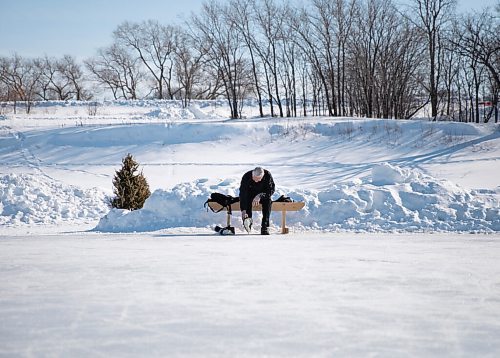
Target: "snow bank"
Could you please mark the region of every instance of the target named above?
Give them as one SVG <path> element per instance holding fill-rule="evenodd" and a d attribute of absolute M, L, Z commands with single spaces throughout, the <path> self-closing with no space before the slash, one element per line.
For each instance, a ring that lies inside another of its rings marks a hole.
<path fill-rule="evenodd" d="M 20 226 L 58 224 L 82 219 L 96 230 L 116 232 L 151 231 L 166 228 L 188 228 L 211 227 L 225 223 L 225 215 L 205 211 L 202 205 L 213 191 L 238 195 L 238 181 L 221 179 L 239 177 L 243 171 L 254 165 L 268 167 L 279 176 L 277 197 L 283 193 L 305 203 L 305 209 L 287 214 L 288 225 L 296 230 L 355 231 L 499 231 L 499 206 L 500 188 L 496 181 L 500 128 L 498 124 L 479 125 L 470 123 L 455 123 L 347 118 L 251 118 L 258 106 L 245 103 L 245 120 L 227 120 L 227 103 L 212 101 L 193 101 L 186 109 L 177 101 L 111 101 L 98 104 L 97 114 L 89 115 L 93 102 L 39 102 L 30 114 L 7 112 L 0 129 L 0 225 Z M 108 210 L 105 194 L 109 190 L 112 174 L 126 153 L 132 153 L 144 167 L 144 171 L 154 193 L 138 211 Z M 89 192 L 74 187 L 78 182 L 101 188 Z M 273 213 L 271 218 L 276 226 L 281 222 L 280 213 Z M 48 174 L 44 176 L 23 175 L 34 171 Z"/>
<path fill-rule="evenodd" d="M 318 123 L 304 129 L 326 137 L 343 138 L 356 141 L 373 143 L 382 142 L 391 147 L 408 147 L 412 148 L 433 147 L 444 145 L 449 145 L 462 143 L 480 135 L 486 128 L 469 123 L 445 122 L 432 122 L 424 120 L 398 121 L 383 119 L 351 119 L 353 118 L 333 123 Z"/>
<path fill-rule="evenodd" d="M 50 137 L 51 145 L 57 146 L 80 147 L 109 148 L 108 147 L 145 145 L 155 143 L 162 145 L 169 145 L 193 143 L 201 143 L 211 141 L 216 141 L 244 134 L 241 128 L 224 126 L 220 124 L 200 125 L 189 123 L 173 123 L 168 125 L 162 124 L 129 125 L 109 126 L 98 126 L 90 128 L 85 127 L 80 130 L 76 130 L 72 127 L 65 130 L 56 129 Z"/>
<path fill-rule="evenodd" d="M 415 169 L 409 170 L 383 163 L 372 168 L 372 182 L 354 182 L 350 184 L 334 186 L 331 189 L 314 194 L 307 193 L 301 194 L 308 203 L 306 215 L 299 225 L 315 227 L 327 230 L 388 231 L 476 231 L 487 232 L 500 230 L 500 215 L 498 203 L 494 197 L 466 190 L 447 180 L 438 180 Z"/>
<path fill-rule="evenodd" d="M 105 216 L 100 221 L 95 230 L 99 231 L 110 232 L 152 231 L 165 228 L 178 227 L 205 227 L 211 225 L 222 217 L 213 216 L 213 213 L 204 208 L 204 203 L 210 195 L 210 193 L 215 191 L 236 196 L 235 189 L 238 183 L 235 181 L 225 181 L 218 185 L 209 187 L 207 179 L 201 179 L 191 183 L 182 183 L 169 190 L 158 189 L 147 199 L 142 209 L 133 211 L 121 209 L 113 209 Z"/>
<path fill-rule="evenodd" d="M 299 212 L 291 212 L 287 214 L 287 224 L 300 230 L 315 229 L 329 231 L 445 231 L 468 232 L 493 232 L 500 231 L 500 215 L 499 206 L 493 193 L 480 193 L 466 190 L 447 180 L 439 180 L 424 174 L 416 169 L 410 170 L 384 163 L 373 167 L 371 181 L 356 180 L 349 184 L 333 185 L 327 190 L 320 191 L 304 190 L 291 190 L 281 187 L 277 189 L 276 197 L 282 194 L 288 195 L 296 201 L 305 201 L 305 208 Z M 216 215 L 202 206 L 212 192 L 220 192 L 237 196 L 238 181 L 226 181 L 211 187 L 205 178 L 191 183 L 180 184 L 169 190 L 156 190 L 146 202 L 142 210 L 131 211 L 114 209 L 101 219 L 95 230 L 109 232 L 152 231 L 165 228 L 178 227 L 205 227 L 223 223 L 226 217 L 221 213 Z M 275 225 L 280 225 L 280 213 L 273 213 L 271 218 Z M 236 214 L 234 224 L 238 228 L 240 224 Z M 255 221 L 259 224 L 259 212 Z"/>
<path fill-rule="evenodd" d="M 372 183 L 375 185 L 391 185 L 403 183 L 412 179 L 418 180 L 417 172 L 393 166 L 387 163 L 382 163 L 384 164 L 376 165 L 372 170 Z"/>
<path fill-rule="evenodd" d="M 13 226 L 27 224 L 55 224 L 62 221 L 79 219 L 84 220 L 95 220 L 99 218 L 109 210 L 104 193 L 98 190 L 84 190 L 71 186 L 67 186 L 41 175 L 23 174 L 19 175 L 9 174 L 0 177 L 0 225 Z"/>
<path fill-rule="evenodd" d="M 95 101 L 42 101 L 34 103 L 29 115 L 20 111 L 10 116 L 19 119 L 24 118 L 37 119 L 36 125 L 47 124 L 51 122 L 64 123 L 75 126 L 75 122 L 80 125 L 122 123 L 147 123 L 180 121 L 191 121 L 201 119 L 226 119 L 230 114 L 226 101 L 205 101 L 201 100 L 191 101 L 188 106 L 184 107 L 182 101 L 176 100 L 139 100 L 131 101 L 127 100 Z"/>

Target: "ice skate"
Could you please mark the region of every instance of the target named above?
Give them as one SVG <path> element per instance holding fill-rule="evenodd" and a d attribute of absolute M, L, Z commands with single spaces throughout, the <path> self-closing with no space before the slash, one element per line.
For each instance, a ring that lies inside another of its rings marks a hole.
<path fill-rule="evenodd" d="M 251 218 L 248 217 L 243 220 L 243 225 L 247 233 L 250 233 L 252 226 L 253 223 L 252 218 Z"/>

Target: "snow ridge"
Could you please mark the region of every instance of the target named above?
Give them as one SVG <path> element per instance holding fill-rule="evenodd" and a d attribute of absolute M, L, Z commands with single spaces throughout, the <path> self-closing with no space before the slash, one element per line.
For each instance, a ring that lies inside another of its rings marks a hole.
<path fill-rule="evenodd" d="M 107 212 L 108 208 L 105 194 L 97 189 L 89 190 L 83 190 L 77 187 L 65 185 L 41 175 L 25 174 L 9 174 L 0 176 L 0 225 L 13 226 L 27 224 L 55 224 L 61 221 L 82 220 L 94 220 Z"/>
<path fill-rule="evenodd" d="M 296 201 L 305 201 L 305 208 L 299 212 L 291 212 L 287 214 L 287 223 L 301 230 L 388 232 L 442 231 L 465 232 L 500 232 L 500 215 L 499 206 L 493 196 L 466 190 L 447 180 L 439 180 L 423 173 L 416 169 L 403 169 L 388 163 L 373 166 L 371 181 L 356 180 L 349 184 L 333 185 L 330 189 L 321 191 L 305 190 L 292 190 L 279 186 L 276 195 L 286 194 Z M 226 180 L 219 185 L 209 186 L 206 178 L 194 182 L 180 184 L 169 190 L 157 189 L 145 203 L 143 209 L 132 211 L 113 209 L 101 219 L 95 230 L 106 232 L 121 232 L 150 231 L 175 227 L 209 227 L 218 221 L 222 223 L 226 218 L 221 214 L 215 214 L 203 208 L 203 204 L 212 192 L 221 192 L 236 196 L 239 182 Z M 274 225 L 280 225 L 280 213 L 274 213 L 271 218 Z M 235 213 L 234 224 L 241 230 L 238 213 Z"/>

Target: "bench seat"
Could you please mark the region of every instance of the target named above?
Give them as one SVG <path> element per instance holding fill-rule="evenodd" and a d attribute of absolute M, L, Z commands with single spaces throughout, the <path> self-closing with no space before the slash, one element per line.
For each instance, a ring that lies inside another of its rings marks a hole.
<path fill-rule="evenodd" d="M 299 211 L 305 206 L 305 202 L 283 202 L 272 202 L 272 206 L 271 211 L 282 211 L 281 230 L 281 234 L 286 234 L 290 231 L 286 226 L 286 211 Z M 209 202 L 208 204 L 214 211 L 218 211 L 222 209 L 227 210 L 226 208 L 215 202 Z M 231 212 L 239 212 L 241 211 L 239 202 L 231 204 Z M 262 211 L 262 207 L 260 204 L 258 205 L 251 208 L 255 211 Z M 231 214 L 227 213 L 227 226 L 230 226 L 230 218 Z"/>

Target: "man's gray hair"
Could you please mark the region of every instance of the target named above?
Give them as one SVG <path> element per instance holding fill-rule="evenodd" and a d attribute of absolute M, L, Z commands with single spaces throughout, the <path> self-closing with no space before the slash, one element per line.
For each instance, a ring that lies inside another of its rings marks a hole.
<path fill-rule="evenodd" d="M 264 169 L 261 167 L 255 167 L 257 168 L 253 169 L 252 174 L 255 177 L 259 177 L 259 178 L 264 176 Z"/>

